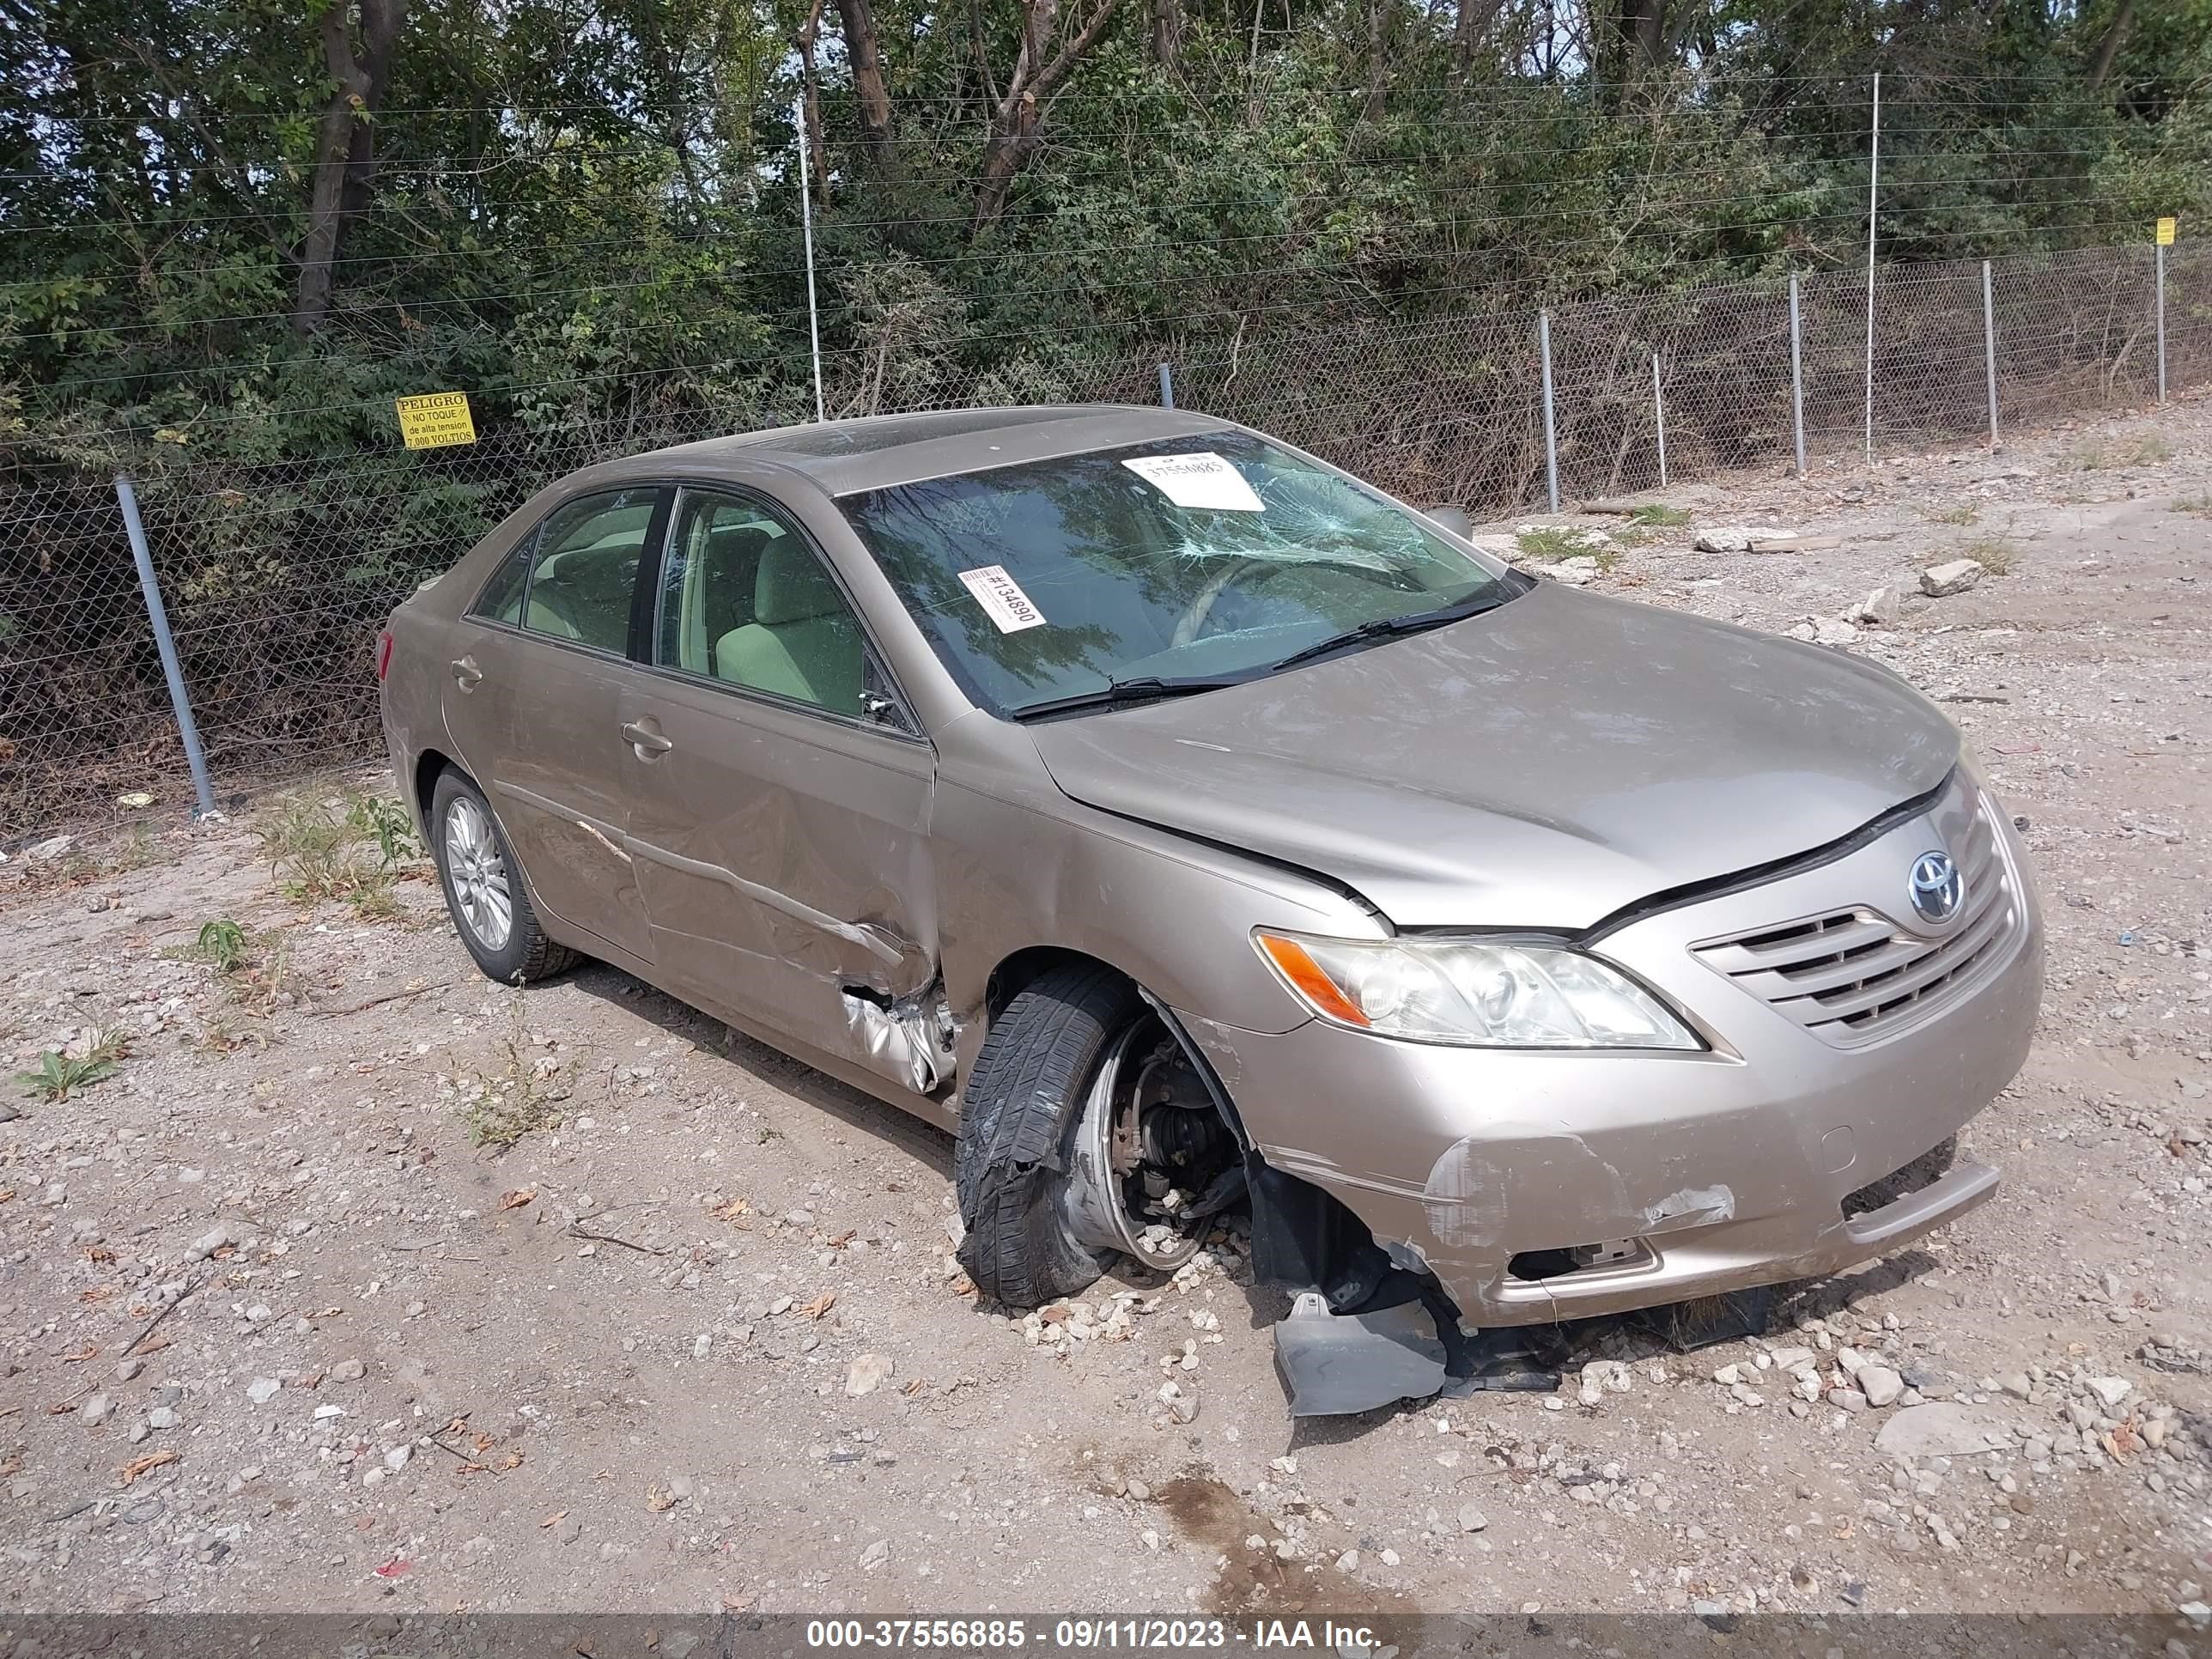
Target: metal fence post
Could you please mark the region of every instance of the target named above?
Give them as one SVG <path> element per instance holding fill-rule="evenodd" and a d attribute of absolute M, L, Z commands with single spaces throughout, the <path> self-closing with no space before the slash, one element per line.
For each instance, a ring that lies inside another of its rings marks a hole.
<path fill-rule="evenodd" d="M 192 714 L 131 481 L 119 473 L 114 480 L 142 589 L 194 786 L 197 804 L 192 817 L 198 820 L 213 815 L 216 809 L 204 757 Z"/>
<path fill-rule="evenodd" d="M 1875 317 L 1875 286 L 1881 118 L 1880 75 L 1877 71 L 1873 77 L 1869 194 L 1868 222 L 1865 349 L 1864 457 L 1870 465 L 1873 457 Z"/>
<path fill-rule="evenodd" d="M 811 234 L 811 197 L 808 162 L 809 134 L 803 94 L 794 97 L 793 117 L 797 139 L 799 173 L 800 189 L 814 399 L 817 423 L 826 420 L 817 298 L 814 245 Z"/>
<path fill-rule="evenodd" d="M 1981 265 L 1988 408 L 1990 449 L 1994 454 L 1999 445 L 1999 401 L 1995 333 L 1991 261 L 1984 260 Z"/>
<path fill-rule="evenodd" d="M 1802 479 L 1807 472 L 1803 404 L 1800 277 L 1794 272 L 1790 275 L 1789 289 L 1790 308 L 1791 379 L 1796 465 L 1798 477 Z"/>
<path fill-rule="evenodd" d="M 2157 401 L 2162 406 L 2167 400 L 2166 321 L 2165 298 L 2166 247 L 2162 240 L 2154 243 L 2157 361 Z"/>
<path fill-rule="evenodd" d="M 1666 445 L 1666 428 L 1661 374 L 1660 355 L 1656 351 L 1651 354 L 1651 365 L 1657 447 L 1657 456 L 1660 485 L 1664 489 L 1668 484 Z"/>
<path fill-rule="evenodd" d="M 1158 363 L 1159 403 L 1161 407 L 1170 409 L 1175 408 L 1175 401 L 1170 363 L 1164 362 Z"/>
<path fill-rule="evenodd" d="M 1547 465 L 1548 511 L 1556 514 L 1559 510 L 1559 501 L 1554 410 L 1554 391 L 1551 354 L 1548 309 L 1543 309 L 1539 313 L 1539 336 Z"/>

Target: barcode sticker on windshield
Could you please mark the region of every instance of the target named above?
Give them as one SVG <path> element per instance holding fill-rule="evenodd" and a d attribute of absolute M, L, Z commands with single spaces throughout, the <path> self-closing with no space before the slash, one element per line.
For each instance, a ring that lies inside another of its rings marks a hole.
<path fill-rule="evenodd" d="M 999 629 L 1006 634 L 1045 624 L 1047 620 L 1003 566 L 994 565 L 959 572 L 959 578 Z"/>
<path fill-rule="evenodd" d="M 1210 451 L 1188 454 L 1125 459 L 1121 464 L 1151 483 L 1178 507 L 1193 509 L 1262 512 L 1265 506 L 1242 474 L 1227 459 Z"/>

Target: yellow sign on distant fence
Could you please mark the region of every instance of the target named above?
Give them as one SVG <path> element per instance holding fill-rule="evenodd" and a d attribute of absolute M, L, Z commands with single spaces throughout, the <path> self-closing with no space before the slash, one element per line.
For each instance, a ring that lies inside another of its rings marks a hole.
<path fill-rule="evenodd" d="M 398 398 L 395 402 L 404 443 L 410 450 L 473 444 L 477 439 L 466 393 L 460 391 Z"/>
<path fill-rule="evenodd" d="M 2156 244 L 2160 246 L 2174 246 L 2176 239 L 2177 222 L 2174 216 L 2161 216 L 2156 222 Z"/>

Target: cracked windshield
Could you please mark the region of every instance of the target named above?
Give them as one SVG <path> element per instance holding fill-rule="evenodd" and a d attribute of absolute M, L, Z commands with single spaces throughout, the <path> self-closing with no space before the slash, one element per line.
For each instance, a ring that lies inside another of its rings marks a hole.
<path fill-rule="evenodd" d="M 1284 448 L 1242 433 L 1225 431 L 1079 454 L 860 493 L 839 503 L 946 665 L 972 697 L 1004 716 L 1131 695 L 1203 689 L 1270 672 L 1292 657 L 1473 613 L 1518 592 L 1514 578 L 1391 501 Z"/>

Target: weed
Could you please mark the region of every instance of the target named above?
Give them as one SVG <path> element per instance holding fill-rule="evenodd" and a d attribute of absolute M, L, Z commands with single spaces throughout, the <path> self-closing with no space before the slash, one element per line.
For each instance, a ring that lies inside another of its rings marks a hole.
<path fill-rule="evenodd" d="M 1961 502 L 1955 505 L 1928 512 L 1924 516 L 1928 522 L 1963 526 L 1971 526 L 1978 521 L 1978 508 L 1971 503 Z"/>
<path fill-rule="evenodd" d="M 246 933 L 240 925 L 227 917 L 205 921 L 199 930 L 192 952 L 198 959 L 211 963 L 221 975 L 230 975 L 244 966 L 248 959 Z"/>
<path fill-rule="evenodd" d="M 1553 563 L 1590 551 L 1579 531 L 1557 526 L 1543 526 L 1517 532 L 1516 538 L 1519 551 L 1528 558 L 1542 562 Z"/>
<path fill-rule="evenodd" d="M 289 799 L 260 830 L 264 854 L 270 859 L 273 878 L 287 896 L 300 900 L 337 899 L 351 903 L 366 916 L 398 914 L 388 890 L 416 850 L 411 824 L 403 806 L 382 798 L 347 791 L 334 800 Z"/>
<path fill-rule="evenodd" d="M 161 857 L 149 826 L 142 822 L 132 825 L 125 836 L 68 854 L 52 866 L 52 876 L 56 880 L 74 884 L 130 872 L 146 867 Z"/>
<path fill-rule="evenodd" d="M 1648 528 L 1676 527 L 1685 526 L 1692 521 L 1692 514 L 1686 510 L 1668 505 L 1655 503 L 1639 506 L 1632 510 L 1627 518 L 1632 525 Z"/>
<path fill-rule="evenodd" d="M 295 998 L 295 983 L 291 970 L 291 947 L 287 935 L 261 935 L 255 943 L 260 947 L 242 962 L 239 969 L 226 977 L 232 1002 L 248 1016 L 266 1018 L 277 1006 Z"/>
<path fill-rule="evenodd" d="M 2174 511 L 2201 517 L 2212 518 L 2212 494 L 2177 499 L 2172 505 Z"/>
<path fill-rule="evenodd" d="M 211 1054 L 228 1054 L 250 1045 L 264 1051 L 269 1046 L 269 1039 L 264 1031 L 234 1030 L 225 1021 L 216 1020 L 207 1024 L 193 1045 L 200 1052 Z"/>
<path fill-rule="evenodd" d="M 123 1033 L 88 1030 L 82 1042 L 82 1054 L 72 1055 L 66 1049 L 45 1051 L 40 1056 L 39 1069 L 16 1073 L 15 1081 L 27 1092 L 51 1102 L 66 1101 L 72 1091 L 104 1080 L 113 1074 L 119 1061 L 129 1054 L 128 1039 Z"/>
<path fill-rule="evenodd" d="M 2005 575 L 2013 573 L 2019 557 L 2019 550 L 2011 543 L 1999 537 L 1984 537 L 1967 542 L 1958 550 L 1956 556 L 1973 560 L 1993 575 Z"/>
<path fill-rule="evenodd" d="M 496 1073 L 477 1073 L 465 1080 L 457 1074 L 448 1082 L 457 1099 L 457 1113 L 465 1133 L 473 1146 L 502 1151 L 513 1146 L 532 1132 L 557 1127 L 562 1120 L 561 1104 L 570 1091 L 559 1079 L 560 1061 L 550 1055 L 531 1058 L 524 1024 L 525 998 L 519 990 L 511 1000 L 512 1024 L 502 1043 L 507 1064 Z"/>
<path fill-rule="evenodd" d="M 758 1146 L 765 1146 L 783 1139 L 782 1133 L 772 1126 L 763 1123 L 756 1128 L 755 1134 L 755 1143 Z"/>
<path fill-rule="evenodd" d="M 2169 459 L 2172 453 L 2172 445 L 2162 434 L 2154 432 L 2140 432 L 2081 441 L 2067 453 L 2067 464 L 2076 471 L 2089 471 L 2153 465 Z"/>

